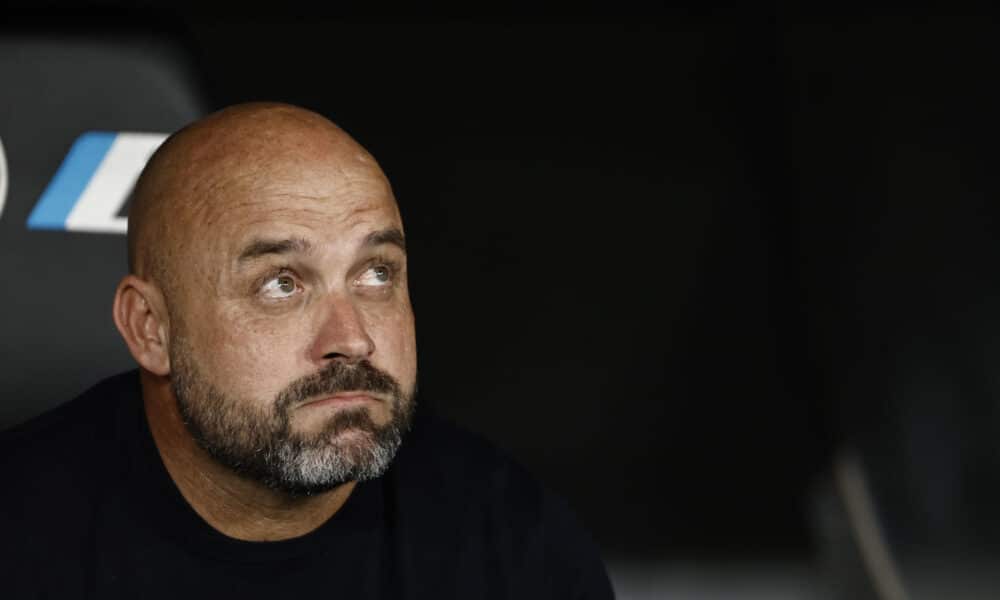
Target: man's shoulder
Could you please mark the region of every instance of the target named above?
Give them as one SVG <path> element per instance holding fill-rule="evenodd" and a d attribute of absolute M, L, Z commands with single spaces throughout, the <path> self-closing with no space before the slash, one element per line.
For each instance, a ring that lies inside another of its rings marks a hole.
<path fill-rule="evenodd" d="M 0 546 L 0 561 L 21 573 L 21 582 L 36 585 L 31 578 L 45 577 L 39 566 L 48 563 L 59 565 L 80 565 L 81 558 L 76 553 L 92 531 L 94 511 L 106 489 L 106 482 L 127 459 L 120 432 L 123 407 L 138 387 L 138 378 L 133 373 L 104 380 L 71 401 L 0 434 L 0 477 L 4 481 L 5 493 L 0 495 L 0 528 L 5 532 Z"/>
<path fill-rule="evenodd" d="M 110 467 L 107 461 L 119 452 L 121 411 L 122 403 L 129 401 L 131 396 L 138 398 L 138 376 L 132 372 L 105 379 L 68 402 L 0 433 L 0 470 L 6 481 L 21 486 L 25 492 L 55 491 L 62 487 L 95 478 L 95 473 Z"/>
<path fill-rule="evenodd" d="M 393 477 L 401 484 L 403 495 L 399 508 L 401 521 L 409 524 L 415 539 L 435 540 L 435 545 L 422 547 L 418 561 L 427 572 L 458 570 L 479 575 L 488 581 L 490 569 L 496 569 L 511 597 L 554 597 L 609 598 L 613 596 L 596 544 L 563 499 L 549 490 L 528 470 L 499 447 L 483 437 L 432 415 L 425 414 L 415 422 L 412 434 L 400 452 Z M 449 548 L 437 553 L 431 549 Z M 484 571 L 483 565 L 493 565 Z"/>
<path fill-rule="evenodd" d="M 523 496 L 529 500 L 540 501 L 542 488 L 538 481 L 526 468 L 500 447 L 480 434 L 461 427 L 440 416 L 427 411 L 418 415 L 413 428 L 399 455 L 401 475 L 419 480 L 421 488 L 428 490 L 432 488 L 448 494 L 458 494 L 466 497 L 486 493 L 494 498 L 497 494 Z"/>

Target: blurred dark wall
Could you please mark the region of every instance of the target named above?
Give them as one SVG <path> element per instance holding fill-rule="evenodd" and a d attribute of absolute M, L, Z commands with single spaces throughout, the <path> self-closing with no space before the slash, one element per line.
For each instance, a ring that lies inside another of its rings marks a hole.
<path fill-rule="evenodd" d="M 998 156 L 1000 90 L 995 75 L 1000 67 L 1000 27 L 989 14 L 949 16 L 910 13 L 866 18 L 803 22 L 786 35 L 797 101 L 788 115 L 797 154 L 791 164 L 800 193 L 801 276 L 809 309 L 810 355 L 818 366 L 813 385 L 828 418 L 844 440 L 861 451 L 891 541 L 902 555 L 919 549 L 969 552 L 1000 547 L 1000 469 L 997 361 L 1000 335 L 997 223 L 1000 218 Z"/>
<path fill-rule="evenodd" d="M 462 22 L 395 25 L 329 20 L 194 20 L 188 24 L 193 48 L 216 106 L 254 99 L 282 100 L 315 108 L 341 124 L 375 154 L 394 183 L 408 228 L 421 361 L 421 399 L 506 447 L 571 502 L 609 551 L 653 554 L 742 551 L 747 546 L 777 552 L 802 552 L 806 538 L 801 516 L 802 490 L 823 449 L 808 401 L 793 393 L 798 381 L 780 361 L 798 356 L 782 340 L 800 335 L 799 312 L 784 310 L 791 283 L 783 262 L 795 238 L 785 235 L 787 194 L 779 175 L 783 138 L 776 31 L 765 21 L 743 23 L 692 19 L 620 24 L 545 24 Z"/>
<path fill-rule="evenodd" d="M 420 330 L 423 400 L 505 446 L 569 499 L 609 551 L 649 554 L 808 553 L 803 506 L 832 446 L 859 447 L 893 542 L 963 546 L 996 544 L 1000 492 L 995 338 L 997 179 L 999 25 L 988 13 L 960 16 L 874 9 L 816 16 L 783 12 L 711 17 L 683 14 L 605 24 L 446 22 L 391 25 L 355 20 L 188 19 L 188 39 L 216 105 L 265 97 L 308 105 L 334 118 L 374 151 L 395 184 L 413 243 L 413 285 Z"/>

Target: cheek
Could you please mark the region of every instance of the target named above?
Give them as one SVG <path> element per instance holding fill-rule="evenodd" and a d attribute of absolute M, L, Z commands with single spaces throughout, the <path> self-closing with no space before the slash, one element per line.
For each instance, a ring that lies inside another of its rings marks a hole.
<path fill-rule="evenodd" d="M 307 338 L 308 324 L 301 319 L 289 321 L 254 315 L 235 307 L 222 307 L 210 316 L 200 340 L 200 354 L 219 385 L 224 387 L 240 397 L 264 400 L 271 399 L 293 379 L 301 375 L 305 368 L 297 358 L 305 352 L 296 343 Z"/>
<path fill-rule="evenodd" d="M 375 341 L 376 352 L 375 361 L 385 367 L 405 385 L 411 385 L 415 379 L 416 367 L 415 329 L 413 316 L 408 305 L 398 310 L 375 316 L 371 322 L 369 333 Z"/>

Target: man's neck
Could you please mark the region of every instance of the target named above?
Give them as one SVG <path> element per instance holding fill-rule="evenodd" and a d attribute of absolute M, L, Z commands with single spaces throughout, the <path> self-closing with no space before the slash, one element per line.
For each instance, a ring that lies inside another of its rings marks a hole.
<path fill-rule="evenodd" d="M 143 372 L 143 398 L 146 414 L 155 443 L 166 469 L 183 496 L 198 515 L 214 528 L 228 537 L 249 541 L 278 541 L 301 536 L 321 526 L 341 508 L 353 490 L 355 483 L 349 482 L 325 493 L 304 497 L 294 497 L 240 476 L 216 461 L 195 442 L 181 419 L 169 382 Z"/>

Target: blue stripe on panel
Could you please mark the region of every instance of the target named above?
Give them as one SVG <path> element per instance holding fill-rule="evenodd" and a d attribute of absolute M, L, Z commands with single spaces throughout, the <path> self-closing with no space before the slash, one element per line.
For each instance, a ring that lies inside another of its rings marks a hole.
<path fill-rule="evenodd" d="M 28 218 L 27 225 L 28 229 L 65 229 L 65 223 L 70 213 L 104 158 L 118 134 L 113 132 L 85 132 L 74 143 L 57 171 L 42 194 Z"/>

